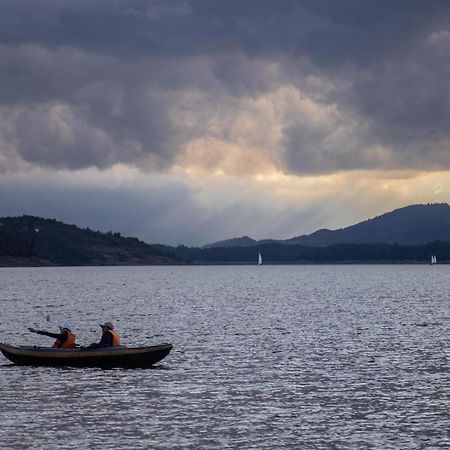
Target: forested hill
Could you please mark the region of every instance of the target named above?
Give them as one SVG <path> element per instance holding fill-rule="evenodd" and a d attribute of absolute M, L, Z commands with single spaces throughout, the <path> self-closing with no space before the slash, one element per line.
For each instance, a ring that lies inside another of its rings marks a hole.
<path fill-rule="evenodd" d="M 228 247 L 190 248 L 182 246 L 177 247 L 177 253 L 184 258 L 194 264 L 251 264 L 256 265 L 258 260 L 258 253 L 262 254 L 263 264 L 345 264 L 354 263 L 381 264 L 430 264 L 431 255 L 436 255 L 438 264 L 445 263 L 450 263 L 450 242 L 437 241 L 420 245 L 375 244 L 336 244 L 324 247 L 316 247 L 300 245 L 288 245 L 276 243 L 261 244 L 254 247 Z"/>
<path fill-rule="evenodd" d="M 90 265 L 148 265 L 181 264 L 185 263 L 181 256 L 176 255 L 173 248 L 160 245 L 149 245 L 135 238 L 123 237 L 118 233 L 93 231 L 89 229 L 83 229 L 54 220 L 30 216 L 12 217 L 0 218 L 0 266 L 46 266 L 50 265 L 65 266 Z"/>

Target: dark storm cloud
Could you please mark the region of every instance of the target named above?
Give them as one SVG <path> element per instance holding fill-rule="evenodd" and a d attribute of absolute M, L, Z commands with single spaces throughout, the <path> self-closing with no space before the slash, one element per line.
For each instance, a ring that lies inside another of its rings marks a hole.
<path fill-rule="evenodd" d="M 303 173 L 366 168 L 449 168 L 450 96 L 448 78 L 450 70 L 450 3 L 445 0 L 298 0 L 242 0 L 238 1 L 182 0 L 167 1 L 121 0 L 36 0 L 30 1 L 6 0 L 0 3 L 0 107 L 0 170 L 16 167 L 18 158 L 32 164 L 60 168 L 107 167 L 120 162 L 147 167 L 163 167 L 172 163 L 190 139 L 205 137 L 208 132 L 208 113 L 219 104 L 233 104 L 233 98 L 252 99 L 287 85 L 295 86 L 303 97 L 314 101 L 319 119 L 295 108 L 285 119 L 281 152 L 286 170 Z M 320 81 L 313 89 L 307 80 L 312 78 Z M 266 68 L 276 64 L 276 72 Z"/>
<path fill-rule="evenodd" d="M 183 55 L 232 50 L 242 50 L 252 55 L 285 52 L 306 53 L 317 62 L 342 64 L 348 61 L 374 61 L 414 45 L 419 35 L 447 26 L 449 7 L 447 0 L 380 0 L 376 2 L 369 0 L 245 0 L 238 1 L 220 0 L 174 0 L 170 2 L 163 0 L 38 0 L 4 0 L 0 6 L 0 41 L 7 44 L 32 43 L 53 46 L 65 46 L 103 53 L 134 56 L 142 53 L 164 56 L 171 54 Z"/>
<path fill-rule="evenodd" d="M 86 50 L 132 57 L 143 53 L 163 56 L 170 55 L 204 54 L 236 50 L 244 50 L 254 54 L 272 49 L 278 52 L 282 48 L 295 48 L 298 44 L 297 38 L 315 30 L 333 28 L 331 21 L 325 14 L 316 15 L 300 2 L 281 0 L 260 1 L 256 0 L 245 1 L 174 0 L 170 2 L 163 0 L 81 0 L 74 2 L 69 0 L 25 1 L 7 0 L 0 5 L 0 14 L 3 18 L 0 33 L 0 41 L 11 44 L 24 43 L 76 47 Z"/>
<path fill-rule="evenodd" d="M 28 45 L 17 47 L 0 47 L 0 55 L 4 61 L 10 61 L 6 71 L 0 71 L 0 82 L 3 87 L 0 94 L 0 116 L 2 120 L 0 131 L 11 142 L 26 161 L 48 166 L 78 168 L 92 166 L 105 167 L 118 162 L 137 161 L 153 155 L 156 163 L 169 159 L 177 145 L 177 133 L 168 117 L 168 108 L 172 102 L 173 91 L 161 87 L 165 82 L 164 65 L 155 68 L 138 62 L 130 67 L 112 58 L 83 53 L 77 49 L 67 48 L 50 49 Z M 149 87 L 146 77 L 153 73 L 153 80 L 160 88 Z"/>

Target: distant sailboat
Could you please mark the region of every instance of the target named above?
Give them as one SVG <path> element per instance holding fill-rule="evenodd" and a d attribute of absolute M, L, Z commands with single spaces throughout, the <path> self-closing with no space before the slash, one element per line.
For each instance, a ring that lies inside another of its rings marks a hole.
<path fill-rule="evenodd" d="M 262 263 L 262 257 L 260 252 L 258 255 L 258 265 L 261 265 Z"/>
<path fill-rule="evenodd" d="M 433 265 L 437 263 L 437 260 L 436 255 L 432 255 L 431 258 L 431 265 Z"/>

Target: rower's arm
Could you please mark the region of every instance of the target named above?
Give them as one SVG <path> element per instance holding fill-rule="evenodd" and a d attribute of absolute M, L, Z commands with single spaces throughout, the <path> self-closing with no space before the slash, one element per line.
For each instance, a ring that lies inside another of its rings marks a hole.
<path fill-rule="evenodd" d="M 59 333 L 53 333 L 46 331 L 38 330 L 33 331 L 37 334 L 43 335 L 57 339 L 61 339 L 62 337 L 63 336 Z"/>

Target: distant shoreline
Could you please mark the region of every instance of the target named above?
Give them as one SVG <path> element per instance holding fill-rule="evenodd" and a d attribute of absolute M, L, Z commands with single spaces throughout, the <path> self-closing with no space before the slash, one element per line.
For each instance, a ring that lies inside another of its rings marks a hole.
<path fill-rule="evenodd" d="M 45 261 L 33 259 L 34 260 L 26 260 L 22 258 L 15 259 L 9 258 L 6 260 L 0 258 L 0 268 L 36 268 L 47 267 L 51 268 L 60 267 L 139 267 L 190 266 L 188 267 L 197 266 L 259 266 L 255 263 L 245 262 L 231 262 L 227 261 L 219 262 L 200 262 L 178 263 L 156 264 L 88 264 L 66 265 L 60 265 Z M 394 261 L 390 260 L 370 261 L 327 261 L 315 262 L 311 261 L 289 262 L 267 262 L 260 266 L 291 266 L 296 265 L 301 266 L 312 265 L 316 266 L 331 265 L 422 265 L 432 265 L 428 263 L 420 261 Z M 448 265 L 449 261 L 441 261 L 438 265 Z"/>
<path fill-rule="evenodd" d="M 27 267 L 96 267 L 128 267 L 132 266 L 136 267 L 147 266 L 175 266 L 190 265 L 185 262 L 152 263 L 136 264 L 137 263 L 121 264 L 56 264 L 49 261 L 32 258 L 29 259 L 25 258 L 13 258 L 10 257 L 6 258 L 0 258 L 0 268 L 11 268 L 18 267 L 16 268 Z"/>

